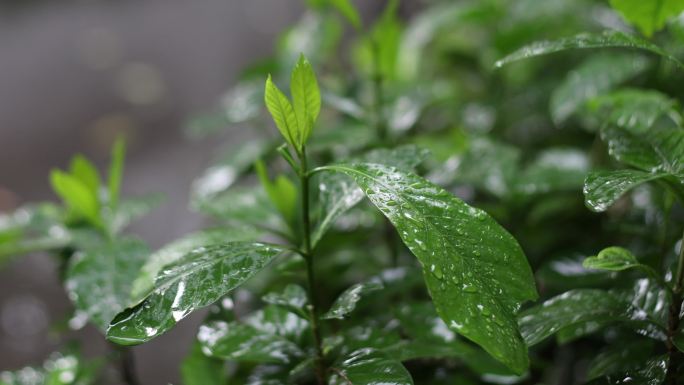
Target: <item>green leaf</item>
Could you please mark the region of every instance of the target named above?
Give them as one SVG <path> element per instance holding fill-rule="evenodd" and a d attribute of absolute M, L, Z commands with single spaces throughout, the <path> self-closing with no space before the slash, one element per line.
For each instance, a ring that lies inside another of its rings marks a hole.
<path fill-rule="evenodd" d="M 73 157 L 70 166 L 70 171 L 71 175 L 78 179 L 86 185 L 95 196 L 98 196 L 101 182 L 99 174 L 95 166 L 87 159 L 80 154 Z"/>
<path fill-rule="evenodd" d="M 77 218 L 85 218 L 92 224 L 96 226 L 101 225 L 100 208 L 100 204 L 97 197 L 84 182 L 71 175 L 58 170 L 53 170 L 50 175 L 50 179 L 53 190 L 57 193 L 64 202 L 71 214 Z"/>
<path fill-rule="evenodd" d="M 163 269 L 156 277 L 154 291 L 138 305 L 122 312 L 112 321 L 107 331 L 107 338 L 111 341 L 124 345 L 133 345 L 143 343 L 165 332 L 196 309 L 210 305 L 249 279 L 285 250 L 277 246 L 259 243 L 231 242 L 225 244 L 197 248 Z"/>
<path fill-rule="evenodd" d="M 379 281 L 371 281 L 363 283 L 358 283 L 345 290 L 335 301 L 329 310 L 322 317 L 322 319 L 343 319 L 355 309 L 357 304 L 362 298 L 366 294 L 383 289 L 383 284 Z"/>
<path fill-rule="evenodd" d="M 161 204 L 164 200 L 164 196 L 160 194 L 149 194 L 144 196 L 126 199 L 120 202 L 114 214 L 110 225 L 113 233 L 116 234 L 122 231 L 122 230 L 133 222 L 144 216 Z"/>
<path fill-rule="evenodd" d="M 265 104 L 281 134 L 290 145 L 298 151 L 301 151 L 301 132 L 299 128 L 296 114 L 289 100 L 278 88 L 272 80 L 270 74 L 266 81 L 265 92 Z"/>
<path fill-rule="evenodd" d="M 589 168 L 589 161 L 585 152 L 577 149 L 567 148 L 549 148 L 539 152 L 536 158 L 520 173 L 516 177 L 513 182 L 515 191 L 526 196 L 534 196 L 534 194 L 542 194 L 557 191 L 575 191 L 583 186 L 585 176 Z"/>
<path fill-rule="evenodd" d="M 624 48 L 629 49 L 644 50 L 663 57 L 674 63 L 680 68 L 684 68 L 684 64 L 658 46 L 638 37 L 614 30 L 608 30 L 598 34 L 590 33 L 584 33 L 556 40 L 551 40 L 536 42 L 519 49 L 500 60 L 495 63 L 495 67 L 501 67 L 510 63 L 524 59 L 574 49 Z"/>
<path fill-rule="evenodd" d="M 0 265 L 11 257 L 38 251 L 55 250 L 68 246 L 72 240 L 72 234 L 63 224 L 62 212 L 60 208 L 50 203 L 41 203 L 43 204 L 22 206 L 10 214 L 0 214 Z"/>
<path fill-rule="evenodd" d="M 387 357 L 379 351 L 370 348 L 358 349 L 334 364 L 331 369 L 333 373 L 329 380 L 328 385 L 373 385 L 377 384 L 396 385 L 412 385 L 413 381 L 409 373 L 400 362 Z"/>
<path fill-rule="evenodd" d="M 439 315 L 451 329 L 477 343 L 493 356 L 518 373 L 524 372 L 528 365 L 527 349 L 518 331 L 515 314 L 521 303 L 538 298 L 531 270 L 520 247 L 513 237 L 483 211 L 469 206 L 441 188 L 416 175 L 378 164 L 329 165 L 323 169 L 341 172 L 353 178 L 373 204 L 379 208 L 397 229 L 403 241 L 422 264 L 425 280 Z"/>
<path fill-rule="evenodd" d="M 552 118 L 556 124 L 561 124 L 589 100 L 603 93 L 643 72 L 648 68 L 649 62 L 646 57 L 629 53 L 606 52 L 593 55 L 568 74 L 563 82 L 551 95 L 550 110 Z"/>
<path fill-rule="evenodd" d="M 336 8 L 347 20 L 352 26 L 358 30 L 362 28 L 360 15 L 353 3 L 349 0 L 329 0 L 330 5 Z"/>
<path fill-rule="evenodd" d="M 27 367 L 14 371 L 4 371 L 0 372 L 0 385 L 89 385 L 98 383 L 99 365 L 97 361 L 90 362 L 83 359 L 80 354 L 72 353 L 52 353 L 48 359 L 43 362 L 42 367 Z"/>
<path fill-rule="evenodd" d="M 269 304 L 280 306 L 300 316 L 306 320 L 309 316 L 306 307 L 309 303 L 306 291 L 301 286 L 293 284 L 287 285 L 282 293 L 278 292 L 273 292 L 269 293 L 262 298 L 263 301 Z"/>
<path fill-rule="evenodd" d="M 663 28 L 667 20 L 675 17 L 684 11 L 684 1 L 680 0 L 665 0 L 651 1 L 629 0 L 610 0 L 611 6 L 617 11 L 630 23 L 636 26 L 645 35 L 649 37 L 655 32 Z"/>
<path fill-rule="evenodd" d="M 634 135 L 614 127 L 606 127 L 601 132 L 601 137 L 608 144 L 609 154 L 618 161 L 650 173 L 665 172 L 672 174 L 684 173 L 684 129 L 678 127 L 653 129 L 646 135 L 640 136 Z"/>
<path fill-rule="evenodd" d="M 650 173 L 643 171 L 627 169 L 621 170 L 591 172 L 586 176 L 583 192 L 585 196 L 585 203 L 588 208 L 595 212 L 602 212 L 606 210 L 616 202 L 621 196 L 635 187 L 641 184 L 666 177 L 668 173 Z"/>
<path fill-rule="evenodd" d="M 70 261 L 65 280 L 65 286 L 70 298 L 77 309 L 87 315 L 89 320 L 104 332 L 115 315 L 131 304 L 130 299 L 132 284 L 149 251 L 144 243 L 136 239 L 122 239 L 111 243 L 105 243 L 95 248 L 77 252 Z"/>
<path fill-rule="evenodd" d="M 293 223 L 297 206 L 298 192 L 297 187 L 284 175 L 278 175 L 273 183 L 270 179 L 263 161 L 256 161 L 255 166 L 257 174 L 266 193 L 270 200 L 282 215 L 286 223 Z"/>
<path fill-rule="evenodd" d="M 520 150 L 514 146 L 491 140 L 486 137 L 476 137 L 469 143 L 467 152 L 460 158 L 456 168 L 453 172 L 456 182 L 471 184 L 476 187 L 500 198 L 508 195 L 515 183 L 520 156 Z"/>
<path fill-rule="evenodd" d="M 640 266 L 641 265 L 636 258 L 630 251 L 620 247 L 610 247 L 600 251 L 598 255 L 590 257 L 584 260 L 583 265 L 585 268 L 615 271 L 620 271 Z"/>
<path fill-rule="evenodd" d="M 166 245 L 148 256 L 146 261 L 140 270 L 133 284 L 131 292 L 132 303 L 137 304 L 148 294 L 154 289 L 154 282 L 157 275 L 165 266 L 176 262 L 196 248 L 203 246 L 212 246 L 222 244 L 227 242 L 246 241 L 254 241 L 262 234 L 257 230 L 248 226 L 238 227 L 210 229 L 188 234 Z"/>
<path fill-rule="evenodd" d="M 317 81 L 316 76 L 310 63 L 302 54 L 299 59 L 292 72 L 290 88 L 293 101 L 293 106 L 297 121 L 299 143 L 298 144 L 299 148 L 305 145 L 312 131 L 314 125 L 318 118 L 321 107 L 321 97 Z"/>
<path fill-rule="evenodd" d="M 207 356 L 202 352 L 200 344 L 196 342 L 192 345 L 190 353 L 184 358 L 180 369 L 183 382 L 184 385 L 223 385 L 227 383 L 227 377 L 224 362 Z"/>
<path fill-rule="evenodd" d="M 633 369 L 637 368 L 649 359 L 653 354 L 655 341 L 647 339 L 640 339 L 638 340 L 628 341 L 618 344 L 613 344 L 608 346 L 592 360 L 589 366 L 587 377 L 591 379 L 609 375 L 618 374 Z"/>
<path fill-rule="evenodd" d="M 108 184 L 108 194 L 110 207 L 115 211 L 118 205 L 122 180 L 126 149 L 126 142 L 123 136 L 119 136 L 114 143 L 112 148 Z"/>
<path fill-rule="evenodd" d="M 305 355 L 295 342 L 308 327 L 308 322 L 289 312 L 279 307 L 271 306 L 257 312 L 246 319 L 244 323 L 217 321 L 210 322 L 201 326 L 198 335 L 198 339 L 204 352 L 212 357 L 241 362 L 268 363 L 277 363 L 286 364 L 301 358 Z"/>
<path fill-rule="evenodd" d="M 318 220 L 312 235 L 312 244 L 315 246 L 340 216 L 360 202 L 363 197 L 363 192 L 344 175 L 331 173 L 324 173 L 317 176 L 318 194 Z M 428 157 L 430 152 L 413 145 L 404 145 L 391 149 L 383 148 L 372 150 L 359 157 L 353 158 L 349 162 L 377 163 L 395 167 L 404 170 L 409 171 L 414 169 Z"/>

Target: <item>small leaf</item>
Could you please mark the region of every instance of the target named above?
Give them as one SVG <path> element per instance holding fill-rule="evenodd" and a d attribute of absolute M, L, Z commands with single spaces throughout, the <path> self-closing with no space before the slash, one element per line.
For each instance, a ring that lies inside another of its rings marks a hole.
<path fill-rule="evenodd" d="M 639 28 L 643 34 L 649 37 L 655 32 L 663 28 L 667 20 L 675 17 L 684 11 L 684 1 L 680 0 L 664 0 L 652 1 L 630 0 L 610 0 L 611 6 L 617 11 L 629 22 Z"/>
<path fill-rule="evenodd" d="M 396 227 L 403 241 L 421 263 L 426 283 L 438 313 L 449 328 L 477 343 L 493 356 L 518 373 L 524 372 L 528 365 L 527 349 L 519 333 L 515 314 L 521 303 L 536 298 L 537 294 L 531 270 L 523 253 L 515 239 L 483 211 L 469 206 L 441 188 L 416 175 L 378 164 L 330 165 L 322 169 L 341 172 L 354 179 L 369 199 Z"/>
<path fill-rule="evenodd" d="M 165 267 L 155 280 L 155 288 L 149 296 L 138 305 L 122 312 L 112 321 L 107 331 L 107 338 L 111 341 L 124 345 L 133 345 L 143 343 L 165 332 L 196 309 L 210 305 L 250 278 L 263 268 L 284 250 L 278 246 L 259 243 L 234 242 L 225 244 L 197 248 L 175 262 Z"/>
<path fill-rule="evenodd" d="M 585 268 L 615 271 L 620 271 L 640 266 L 641 265 L 636 258 L 630 251 L 620 247 L 610 247 L 600 251 L 597 256 L 590 257 L 584 260 L 583 265 Z"/>
<path fill-rule="evenodd" d="M 100 204 L 96 195 L 89 188 L 85 183 L 73 176 L 65 173 L 59 170 L 53 170 L 50 175 L 50 179 L 53 190 L 57 193 L 64 202 L 72 215 L 78 217 L 87 219 L 93 225 L 97 226 L 101 225 L 100 208 Z"/>
<path fill-rule="evenodd" d="M 669 174 L 663 173 L 650 173 L 637 170 L 625 169 L 621 170 L 591 172 L 586 177 L 583 191 L 585 196 L 585 203 L 588 208 L 595 212 L 602 212 L 606 210 L 618 200 L 621 196 L 635 187 L 641 184 L 666 177 Z"/>
<path fill-rule="evenodd" d="M 329 0 L 330 4 L 338 10 L 347 20 L 352 26 L 358 30 L 362 28 L 360 15 L 353 3 L 349 0 Z"/>
<path fill-rule="evenodd" d="M 227 383 L 227 374 L 225 368 L 224 361 L 206 356 L 202 351 L 199 343 L 194 343 L 189 354 L 184 358 L 180 369 L 183 382 L 184 385 L 223 385 Z"/>
<path fill-rule="evenodd" d="M 123 239 L 112 243 L 106 243 L 96 248 L 76 253 L 70 261 L 65 280 L 65 286 L 70 298 L 74 303 L 76 308 L 86 314 L 97 327 L 104 332 L 115 315 L 130 305 L 130 295 L 133 281 L 144 261 L 144 257 L 148 254 L 148 247 L 142 242 L 135 239 Z"/>
<path fill-rule="evenodd" d="M 380 281 L 372 281 L 368 282 L 355 284 L 343 292 L 335 301 L 328 312 L 323 315 L 321 319 L 343 319 L 355 309 L 357 304 L 362 298 L 362 296 L 374 291 L 380 290 L 384 287 Z"/>
<path fill-rule="evenodd" d="M 300 144 L 302 143 L 300 135 L 301 132 L 298 126 L 297 118 L 293 107 L 288 99 L 278 88 L 272 81 L 270 74 L 266 81 L 265 92 L 265 103 L 277 127 L 284 138 L 291 146 L 299 151 L 301 150 Z"/>
<path fill-rule="evenodd" d="M 294 111 L 297 119 L 298 135 L 299 140 L 297 149 L 305 145 L 312 131 L 313 125 L 317 121 L 321 106 L 321 96 L 315 74 L 311 65 L 302 53 L 291 74 L 291 85 L 290 85 Z"/>
<path fill-rule="evenodd" d="M 380 352 L 370 348 L 358 349 L 331 366 L 333 374 L 330 378 L 328 385 L 373 385 L 377 384 L 396 385 L 412 385 L 413 381 L 409 373 L 403 366 L 401 362 L 390 359 Z"/>
<path fill-rule="evenodd" d="M 70 166 L 70 174 L 75 177 L 85 184 L 93 193 L 96 196 L 98 196 L 101 182 L 99 174 L 95 166 L 87 159 L 80 154 L 73 157 Z"/>
<path fill-rule="evenodd" d="M 305 319 L 309 317 L 305 307 L 309 303 L 306 291 L 301 286 L 293 284 L 287 285 L 282 293 L 274 292 L 269 293 L 262 298 L 263 301 L 269 304 L 280 306 L 293 312 L 299 315 Z"/>
<path fill-rule="evenodd" d="M 500 60 L 495 63 L 495 67 L 501 67 L 510 63 L 524 59 L 550 54 L 567 50 L 576 49 L 620 48 L 644 50 L 663 57 L 674 63 L 680 68 L 684 68 L 684 65 L 673 56 L 669 54 L 664 50 L 656 45 L 638 37 L 614 30 L 608 30 L 598 34 L 588 33 L 584 33 L 571 37 L 562 38 L 557 40 L 536 42 L 521 48 Z"/>
<path fill-rule="evenodd" d="M 603 93 L 643 72 L 648 68 L 649 61 L 645 57 L 631 53 L 607 53 L 597 54 L 590 57 L 568 74 L 562 84 L 554 90 L 551 96 L 550 109 L 552 118 L 556 124 L 561 124 L 580 108 L 587 101 Z"/>
<path fill-rule="evenodd" d="M 112 210 L 115 210 L 118 205 L 122 179 L 123 177 L 123 172 L 126 149 L 126 142 L 123 136 L 119 136 L 114 143 L 112 148 L 110 168 L 109 169 L 108 191 L 109 203 Z"/>

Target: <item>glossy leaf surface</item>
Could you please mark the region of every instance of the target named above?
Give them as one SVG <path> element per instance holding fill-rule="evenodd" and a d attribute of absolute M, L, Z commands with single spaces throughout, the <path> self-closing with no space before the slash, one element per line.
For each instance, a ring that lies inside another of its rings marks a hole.
<path fill-rule="evenodd" d="M 641 265 L 636 258 L 630 251 L 620 247 L 610 247 L 600 251 L 598 255 L 590 257 L 584 260 L 583 264 L 584 268 L 618 271 L 641 266 Z"/>
<path fill-rule="evenodd" d="M 406 385 L 413 384 L 413 380 L 408 372 L 399 361 L 392 360 L 377 350 L 367 348 L 354 351 L 337 363 L 333 365 L 332 369 L 333 373 L 328 383 L 330 385 L 374 385 L 378 384 L 395 385 Z"/>
<path fill-rule="evenodd" d="M 368 282 L 355 284 L 343 292 L 335 301 L 329 310 L 321 317 L 324 319 L 343 319 L 356 308 L 357 303 L 361 300 L 363 296 L 374 291 L 380 290 L 384 287 L 380 281 L 372 281 Z"/>
<path fill-rule="evenodd" d="M 659 117 L 668 116 L 679 121 L 681 117 L 676 108 L 677 104 L 675 100 L 657 91 L 627 88 L 618 90 L 607 94 L 601 95 L 591 100 L 586 104 L 589 110 L 599 115 L 601 120 L 606 123 L 626 130 L 631 133 L 642 134 L 647 133 Z"/>
<path fill-rule="evenodd" d="M 353 178 L 373 204 L 377 206 L 397 229 L 403 241 L 422 264 L 425 280 L 439 315 L 451 329 L 475 342 L 516 372 L 522 373 L 528 366 L 527 349 L 518 331 L 515 314 L 521 303 L 536 298 L 537 294 L 531 271 L 524 254 L 513 237 L 483 211 L 469 206 L 441 188 L 416 175 L 378 164 L 330 165 L 327 169 L 343 173 Z"/>
<path fill-rule="evenodd" d="M 197 248 L 163 269 L 155 279 L 155 288 L 140 304 L 121 313 L 113 320 L 107 331 L 107 338 L 119 344 L 132 345 L 143 343 L 167 331 L 194 310 L 209 305 L 249 279 L 264 267 L 283 251 L 280 247 L 260 243 L 234 242 L 225 244 Z"/>
<path fill-rule="evenodd" d="M 587 175 L 583 191 L 585 196 L 585 203 L 588 208 L 596 212 L 602 212 L 606 210 L 611 206 L 623 195 L 638 185 L 665 177 L 667 173 L 649 173 L 644 171 L 627 169 L 621 170 L 591 172 Z"/>

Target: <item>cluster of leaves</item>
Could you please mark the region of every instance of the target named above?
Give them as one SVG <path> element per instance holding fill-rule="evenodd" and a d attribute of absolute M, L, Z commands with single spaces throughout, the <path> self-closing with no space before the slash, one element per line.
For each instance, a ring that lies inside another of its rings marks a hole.
<path fill-rule="evenodd" d="M 338 384 L 615 383 L 674 384 L 684 381 L 682 315 L 684 249 L 681 245 L 684 196 L 684 132 L 678 82 L 684 80 L 684 65 L 677 59 L 684 36 L 682 1 L 613 0 L 608 4 L 589 0 L 432 2 L 407 20 L 401 17 L 399 1 L 389 0 L 376 21 L 364 22 L 351 2 L 344 0 L 308 0 L 308 11 L 280 40 L 274 56 L 249 68 L 215 111 L 192 120 L 187 131 L 196 138 L 211 135 L 230 125 L 251 126 L 260 137 L 233 147 L 192 184 L 192 208 L 213 218 L 213 227 L 187 235 L 149 254 L 142 242 L 119 233 L 130 220 L 150 207 L 149 200 L 118 203 L 123 147 L 115 144 L 108 188 L 103 188 L 96 170 L 81 157 L 75 158 L 69 172 L 54 172 L 51 179 L 64 204 L 23 208 L 0 222 L 0 256 L 49 249 L 66 264 L 65 285 L 81 319 L 92 321 L 117 345 L 137 345 L 158 337 L 197 309 L 211 308 L 181 369 L 184 384 Z M 24 384 L 7 373 L 0 383 Z M 289 80 L 290 97 L 277 87 Z"/>

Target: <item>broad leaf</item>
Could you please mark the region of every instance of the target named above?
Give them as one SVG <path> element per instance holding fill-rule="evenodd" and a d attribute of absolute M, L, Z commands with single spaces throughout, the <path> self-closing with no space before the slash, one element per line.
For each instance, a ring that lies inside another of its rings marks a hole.
<path fill-rule="evenodd" d="M 357 29 L 361 29 L 361 19 L 359 14 L 353 3 L 349 0 L 329 0 L 330 4 L 338 10 L 348 21 L 353 27 Z"/>
<path fill-rule="evenodd" d="M 246 241 L 255 241 L 261 234 L 259 231 L 250 227 L 244 226 L 240 227 L 209 229 L 188 234 L 176 240 L 156 251 L 148 256 L 146 261 L 140 270 L 133 284 L 131 294 L 132 302 L 135 304 L 141 301 L 148 293 L 154 289 L 155 276 L 166 266 L 179 260 L 194 249 L 203 246 L 210 246 L 222 244 L 227 242 Z"/>
<path fill-rule="evenodd" d="M 278 88 L 272 80 L 270 74 L 266 81 L 265 92 L 265 100 L 266 106 L 270 113 L 277 127 L 284 138 L 291 146 L 299 151 L 301 150 L 301 133 L 299 129 L 296 115 L 291 103 L 288 99 Z"/>
<path fill-rule="evenodd" d="M 317 81 L 312 67 L 308 60 L 302 54 L 294 68 L 291 75 L 291 93 L 293 106 L 297 121 L 299 143 L 298 144 L 300 148 L 306 143 L 312 131 L 313 125 L 316 121 L 320 112 L 321 106 L 321 97 Z"/>
<path fill-rule="evenodd" d="M 380 281 L 370 281 L 368 282 L 355 284 L 343 292 L 335 301 L 329 310 L 321 317 L 324 319 L 343 319 L 356 308 L 357 303 L 362 299 L 362 296 L 374 291 L 380 290 L 384 287 Z"/>
<path fill-rule="evenodd" d="M 210 305 L 253 276 L 284 250 L 278 246 L 259 243 L 233 242 L 224 244 L 197 248 L 163 269 L 156 277 L 154 291 L 138 305 L 122 312 L 111 323 L 107 331 L 107 339 L 122 345 L 133 345 L 145 342 L 167 331 L 193 311 L 199 308 Z"/>
<path fill-rule="evenodd" d="M 626 53 L 608 52 L 592 56 L 568 74 L 562 84 L 556 88 L 551 96 L 550 108 L 551 116 L 556 124 L 561 124 L 589 100 L 603 93 L 643 72 L 648 67 L 649 61 L 643 56 Z"/>
<path fill-rule="evenodd" d="M 300 286 L 294 284 L 290 284 L 285 287 L 282 293 L 278 292 L 273 292 L 269 293 L 262 298 L 263 301 L 269 304 L 280 306 L 292 312 L 301 316 L 305 319 L 309 317 L 306 307 L 308 303 L 308 299 L 306 291 Z"/>
<path fill-rule="evenodd" d="M 644 171 L 627 169 L 621 170 L 591 172 L 587 175 L 583 190 L 585 197 L 585 203 L 587 207 L 596 212 L 602 212 L 606 210 L 616 202 L 621 196 L 635 187 L 644 183 L 666 177 L 668 173 L 649 173 Z"/>
<path fill-rule="evenodd" d="M 517 175 L 520 152 L 518 148 L 504 143 L 494 141 L 484 137 L 478 137 L 469 142 L 467 152 L 459 158 L 455 169 L 452 173 L 457 182 L 470 184 L 495 196 L 501 198 L 508 195 L 515 183 L 515 176 Z"/>
<path fill-rule="evenodd" d="M 412 385 L 413 381 L 409 373 L 399 361 L 392 360 L 377 350 L 368 348 L 356 350 L 333 365 L 331 369 L 333 373 L 329 380 L 328 385 L 374 385 L 378 384 L 395 385 Z"/>
<path fill-rule="evenodd" d="M 189 354 L 184 358 L 180 369 L 183 382 L 184 385 L 223 385 L 227 383 L 227 375 L 224 363 L 223 361 L 207 356 L 202 352 L 200 344 L 196 342 L 192 346 Z"/>
<path fill-rule="evenodd" d="M 591 379 L 609 375 L 618 374 L 640 366 L 651 357 L 654 351 L 655 341 L 647 339 L 641 339 L 617 344 L 613 344 L 608 346 L 592 360 L 589 366 L 587 377 Z"/>
<path fill-rule="evenodd" d="M 493 356 L 518 373 L 524 372 L 528 364 L 527 349 L 519 333 L 515 314 L 521 303 L 538 298 L 531 270 L 520 247 L 513 237 L 483 211 L 469 206 L 441 188 L 416 175 L 378 164 L 329 165 L 323 169 L 341 172 L 353 178 L 373 204 L 377 206 L 397 229 L 403 241 L 422 264 L 425 279 L 438 313 L 449 327 L 480 345 Z"/>
<path fill-rule="evenodd" d="M 135 239 L 122 239 L 109 243 L 105 243 L 98 247 L 77 252 L 70 261 L 66 275 L 65 286 L 70 298 L 74 303 L 77 309 L 87 315 L 89 320 L 104 332 L 115 315 L 131 304 L 130 297 L 133 282 L 149 251 L 144 243 Z"/>
<path fill-rule="evenodd" d="M 661 48 L 654 44 L 635 36 L 614 30 L 609 30 L 598 34 L 588 33 L 584 33 L 571 37 L 562 38 L 557 40 L 536 42 L 521 48 L 500 60 L 495 63 L 495 67 L 501 67 L 512 62 L 533 57 L 550 54 L 567 50 L 576 49 L 620 48 L 644 50 L 663 57 L 671 61 L 681 68 L 684 68 L 684 64 L 680 62 Z"/>
<path fill-rule="evenodd" d="M 616 10 L 630 23 L 638 27 L 641 32 L 650 37 L 653 33 L 663 28 L 667 20 L 679 15 L 684 9 L 684 1 L 680 0 L 662 0 L 652 1 L 630 0 L 610 0 L 611 6 Z"/>
<path fill-rule="evenodd" d="M 588 382 L 587 385 L 620 385 L 624 384 L 655 385 L 659 385 L 663 384 L 666 377 L 666 372 L 668 365 L 668 359 L 665 354 L 660 356 L 652 357 L 645 362 L 632 369 L 620 373 L 616 373 Z M 680 383 L 682 378 L 677 378 L 675 383 Z"/>
<path fill-rule="evenodd" d="M 539 152 L 536 158 L 521 172 L 517 174 L 514 184 L 514 191 L 526 197 L 557 191 L 575 191 L 583 186 L 584 178 L 589 168 L 589 161 L 584 151 L 570 148 L 550 148 Z M 511 166 L 511 173 L 514 173 Z"/>

